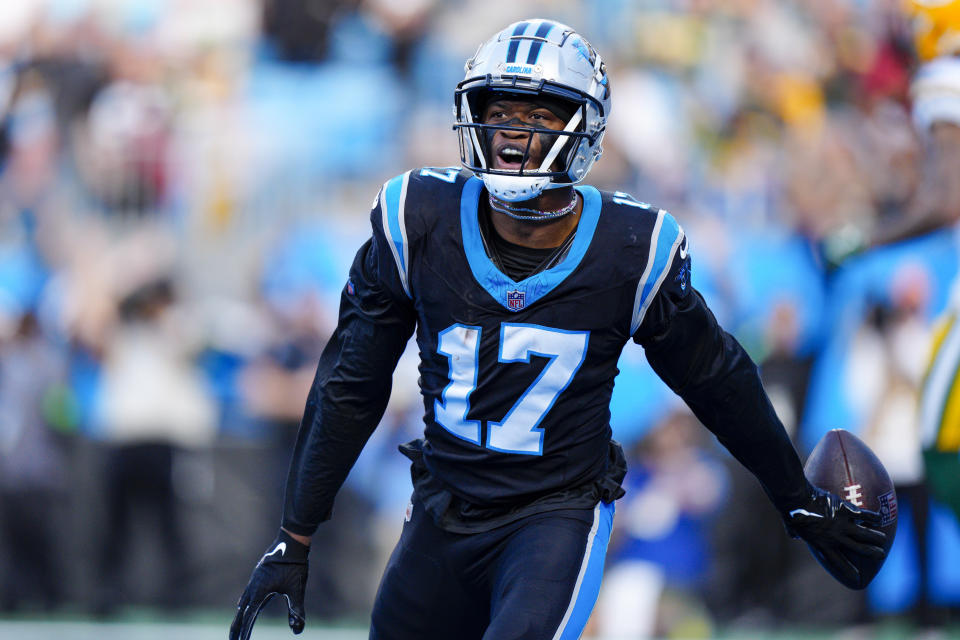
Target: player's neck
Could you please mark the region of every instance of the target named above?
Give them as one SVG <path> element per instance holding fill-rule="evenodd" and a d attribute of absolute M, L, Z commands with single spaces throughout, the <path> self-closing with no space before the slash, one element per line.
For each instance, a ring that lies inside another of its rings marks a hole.
<path fill-rule="evenodd" d="M 573 212 L 550 221 L 526 221 L 517 219 L 487 207 L 492 225 L 497 233 L 506 241 L 522 246 L 533 248 L 550 248 L 560 246 L 578 224 L 583 207 L 582 198 L 578 197 Z M 536 198 L 515 204 L 525 208 L 548 212 L 559 210 L 570 203 L 575 196 L 573 187 L 546 190 Z M 486 197 L 480 200 L 486 204 Z"/>

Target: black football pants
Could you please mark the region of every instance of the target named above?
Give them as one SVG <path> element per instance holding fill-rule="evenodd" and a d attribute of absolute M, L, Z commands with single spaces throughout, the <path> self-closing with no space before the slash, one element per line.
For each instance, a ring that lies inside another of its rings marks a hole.
<path fill-rule="evenodd" d="M 597 598 L 615 507 L 601 502 L 595 509 L 558 510 L 534 515 L 486 532 L 466 534 L 451 533 L 437 527 L 419 504 L 415 504 L 410 520 L 404 524 L 402 535 L 388 562 L 374 603 L 370 640 L 574 640 L 580 636 Z"/>

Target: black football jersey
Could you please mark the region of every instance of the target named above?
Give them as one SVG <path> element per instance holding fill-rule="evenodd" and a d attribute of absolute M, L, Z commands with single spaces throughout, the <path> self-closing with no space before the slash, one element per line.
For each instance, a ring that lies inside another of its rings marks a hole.
<path fill-rule="evenodd" d="M 338 326 L 322 354 L 304 412 L 286 486 L 283 527 L 306 536 L 330 516 L 335 495 L 386 408 L 396 363 L 414 331 L 420 351 L 420 387 L 424 402 L 424 440 L 401 448 L 413 460 L 414 487 L 440 525 L 451 530 L 474 531 L 539 510 L 590 505 L 622 495 L 623 457 L 611 439 L 609 404 L 621 351 L 630 338 L 642 345 L 653 369 L 687 403 L 703 424 L 756 476 L 777 506 L 797 504 L 807 487 L 798 458 L 761 385 L 756 367 L 736 340 L 720 328 L 699 293 L 690 286 L 690 261 L 685 234 L 671 214 L 619 192 L 606 193 L 589 186 L 576 186 L 584 205 L 571 247 L 561 263 L 518 282 L 500 272 L 485 252 L 478 213 L 485 192 L 482 181 L 458 168 L 420 168 L 385 182 L 371 209 L 372 236 L 358 252 L 342 294 Z"/>
<path fill-rule="evenodd" d="M 416 335 L 421 357 L 420 385 L 425 405 L 424 461 L 430 471 L 463 498 L 482 504 L 509 502 L 584 483 L 602 472 L 610 438 L 609 403 L 617 370 L 616 363 L 627 340 L 642 331 L 646 311 L 665 281 L 687 292 L 688 258 L 683 231 L 670 214 L 620 193 L 603 193 L 590 186 L 576 186 L 584 205 L 570 251 L 558 265 L 517 282 L 500 272 L 485 252 L 477 209 L 484 191 L 482 181 L 456 168 L 427 168 L 408 172 L 385 183 L 372 213 L 375 241 L 389 246 L 395 269 L 380 269 L 380 277 L 402 303 L 412 305 L 417 321 Z"/>

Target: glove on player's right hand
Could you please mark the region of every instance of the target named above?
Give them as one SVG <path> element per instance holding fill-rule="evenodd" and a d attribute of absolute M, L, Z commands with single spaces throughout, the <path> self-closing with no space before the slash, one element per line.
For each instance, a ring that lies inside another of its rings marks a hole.
<path fill-rule="evenodd" d="M 260 611 L 265 604 L 276 595 L 284 595 L 287 601 L 289 625 L 294 634 L 302 633 L 305 623 L 304 596 L 308 570 L 307 562 L 309 547 L 297 541 L 281 529 L 277 537 L 257 564 L 239 601 L 237 613 L 230 627 L 229 640 L 249 640 L 253 626 Z"/>

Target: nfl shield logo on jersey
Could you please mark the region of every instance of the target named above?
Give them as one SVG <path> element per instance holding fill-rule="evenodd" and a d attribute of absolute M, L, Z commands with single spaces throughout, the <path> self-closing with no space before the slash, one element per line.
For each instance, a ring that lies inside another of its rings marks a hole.
<path fill-rule="evenodd" d="M 525 305 L 525 292 L 519 290 L 507 291 L 507 304 L 508 308 L 514 311 L 520 311 Z"/>

